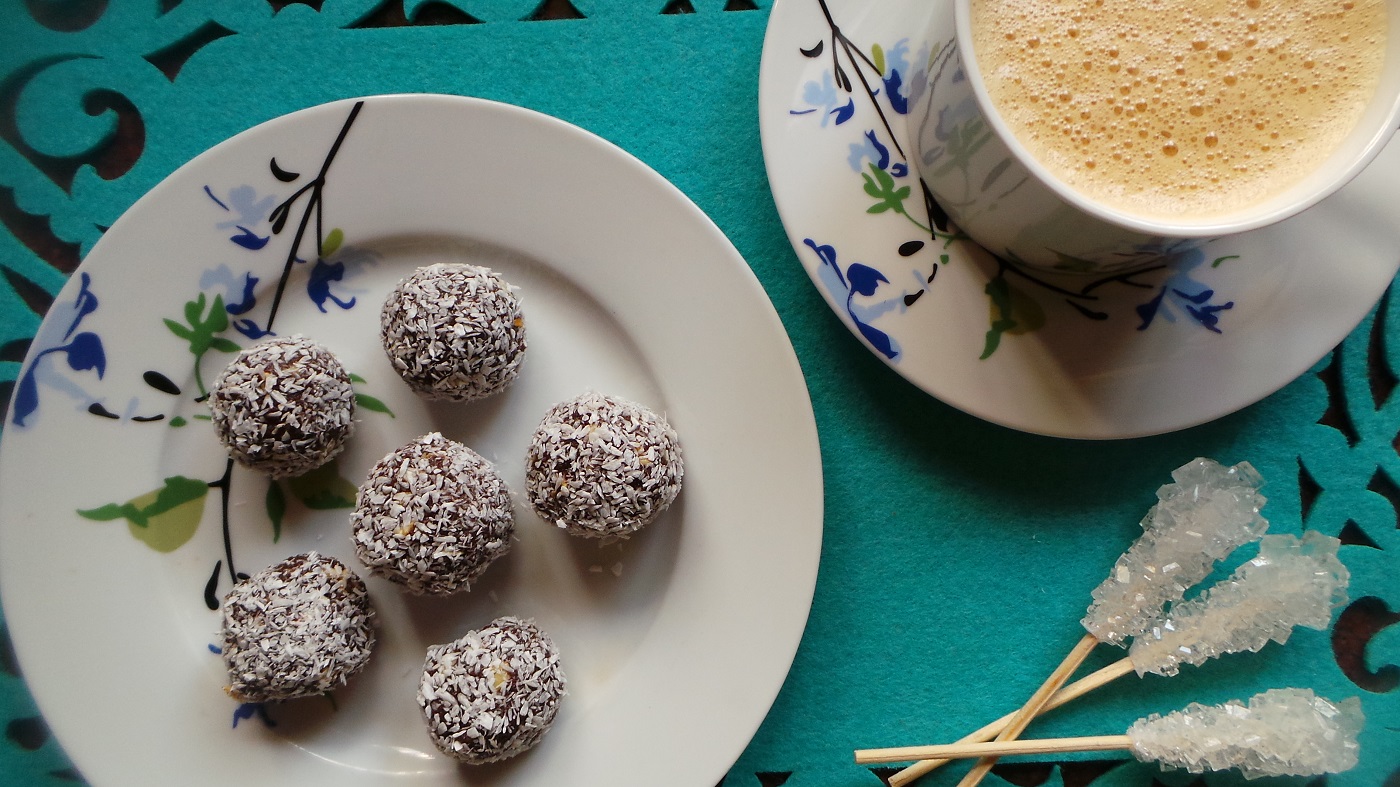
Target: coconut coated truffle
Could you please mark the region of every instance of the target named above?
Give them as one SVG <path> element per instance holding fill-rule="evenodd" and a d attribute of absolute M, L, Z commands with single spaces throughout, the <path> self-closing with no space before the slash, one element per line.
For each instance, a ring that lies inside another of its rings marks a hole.
<path fill-rule="evenodd" d="M 532 622 L 503 616 L 453 642 L 429 647 L 417 697 L 432 741 L 444 753 L 466 763 L 477 764 L 501 761 L 536 746 L 552 724 L 567 684 L 554 642 Z"/>
<path fill-rule="evenodd" d="M 509 551 L 514 524 L 512 503 L 507 486 L 487 460 L 465 446 L 435 432 L 416 439 L 387 455 L 370 470 L 367 480 L 358 490 L 356 507 L 351 516 L 352 536 L 357 556 L 373 574 L 399 584 L 410 593 L 440 595 L 468 589 L 495 559 Z"/>
<path fill-rule="evenodd" d="M 337 358 L 322 345 L 300 336 L 271 339 L 241 352 L 220 374 L 208 399 L 216 433 L 237 462 L 276 479 L 301 475 L 328 462 L 342 451 L 354 428 L 355 396 L 349 376 Z"/>
<path fill-rule="evenodd" d="M 421 396 L 434 400 L 474 401 L 502 391 L 517 377 L 527 344 L 520 302 L 511 285 L 492 269 L 466 264 L 441 263 L 423 267 L 399 283 L 386 301 L 381 314 L 381 338 L 391 363 L 408 385 Z"/>
<path fill-rule="evenodd" d="M 366 666 L 377 638 L 372 624 L 374 614 L 365 583 L 338 559 L 309 552 L 286 559 L 235 585 L 223 601 L 222 655 L 228 671 L 229 684 L 224 691 L 241 702 L 265 702 L 322 694 L 343 684 Z"/>
<path fill-rule="evenodd" d="M 678 436 L 663 417 L 638 404 L 598 393 L 588 393 L 552 407 L 534 434 L 526 457 L 526 487 L 530 506 L 543 519 L 579 537 L 625 538 L 652 521 L 673 502 L 681 489 L 683 463 Z"/>

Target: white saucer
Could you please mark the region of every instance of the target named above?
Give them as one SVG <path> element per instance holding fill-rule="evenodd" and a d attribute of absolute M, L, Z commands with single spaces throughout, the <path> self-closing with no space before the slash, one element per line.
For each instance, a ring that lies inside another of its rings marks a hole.
<path fill-rule="evenodd" d="M 787 674 L 810 609 L 821 545 L 822 485 L 815 423 L 800 369 L 777 314 L 743 258 L 698 208 L 647 166 L 600 138 L 553 118 L 504 104 L 452 96 L 408 95 L 331 103 L 278 118 L 240 134 L 183 166 L 135 204 L 102 238 L 58 297 L 30 350 L 0 447 L 0 588 L 20 664 L 46 719 L 78 768 L 93 784 L 536 785 L 710 787 L 722 779 L 758 727 Z M 371 463 L 429 430 L 462 441 L 493 462 L 517 498 L 514 546 L 469 591 L 446 598 L 411 598 L 383 579 L 368 579 L 379 622 L 379 642 L 368 669 L 332 696 L 275 704 L 263 713 L 225 697 L 218 603 L 233 579 L 312 548 L 361 569 L 351 547 L 347 508 Z M 592 388 L 664 410 L 684 446 L 685 486 L 675 504 L 637 536 L 617 544 L 582 543 L 534 516 L 524 500 L 525 448 L 548 407 Z M 236 350 L 269 325 L 280 334 L 302 333 L 326 344 L 358 378 L 357 433 L 327 472 L 277 484 L 228 462 L 199 396 Z M 454 639 L 502 614 L 533 618 L 558 642 L 569 685 L 556 722 L 539 747 L 500 766 L 462 770 L 428 740 L 415 695 L 427 645 Z M 505 393 L 470 404 L 423 402 L 397 378 L 377 337 L 381 304 L 400 278 L 434 260 L 490 265 L 520 289 L 530 344 L 520 376 Z M 293 207 L 280 235 L 269 217 L 279 203 Z"/>
<path fill-rule="evenodd" d="M 1005 271 L 979 247 L 940 231 L 932 239 L 920 182 L 907 163 L 912 156 L 900 103 L 921 88 L 935 10 L 926 0 L 793 0 L 778 0 L 770 12 L 760 74 L 760 125 L 767 171 L 778 210 L 794 248 L 823 297 L 865 345 L 911 382 L 950 405 L 981 418 L 1026 432 L 1089 439 L 1125 438 L 1174 431 L 1218 418 L 1262 399 L 1306 371 L 1346 336 L 1376 303 L 1400 265 L 1400 201 L 1393 196 L 1400 173 L 1400 145 L 1394 142 L 1351 184 L 1311 210 L 1279 225 L 1214 243 L 1165 269 L 1110 280 Z M 833 51 L 845 80 L 833 70 Z M 836 37 L 824 9 L 843 35 Z"/>

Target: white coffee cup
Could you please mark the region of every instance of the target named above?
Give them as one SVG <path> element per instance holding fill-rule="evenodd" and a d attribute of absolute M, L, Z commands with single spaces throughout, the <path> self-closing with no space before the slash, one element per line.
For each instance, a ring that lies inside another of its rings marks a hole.
<path fill-rule="evenodd" d="M 915 164 L 930 193 L 960 230 L 996 255 L 1027 266 L 1050 270 L 1099 274 L 1129 270 L 1220 237 L 1264 227 L 1296 215 L 1345 185 L 1377 155 L 1395 132 L 1400 111 L 1400 0 L 1386 0 L 1389 28 L 1378 86 L 1352 131 L 1320 166 L 1279 192 L 1231 212 L 1176 218 L 1137 215 L 1088 197 L 1068 185 L 1035 159 L 1017 138 L 990 99 L 973 45 L 971 0 L 935 0 L 929 39 L 932 44 L 926 82 L 909 116 Z"/>

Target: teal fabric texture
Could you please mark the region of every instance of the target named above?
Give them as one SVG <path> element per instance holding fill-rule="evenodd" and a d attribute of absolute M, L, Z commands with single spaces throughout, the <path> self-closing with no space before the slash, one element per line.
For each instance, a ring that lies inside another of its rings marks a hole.
<path fill-rule="evenodd" d="M 1276 779 L 1265 784 L 1400 787 L 1400 366 L 1400 309 L 1389 292 L 1350 337 L 1306 374 L 1260 403 L 1209 424 L 1158 437 L 1106 442 L 1071 441 L 1012 432 L 961 413 L 908 384 L 852 336 L 822 300 L 785 237 L 765 176 L 756 111 L 759 55 L 772 0 L 142 0 L 29 0 L 0 7 L 0 397 L 9 401 L 42 315 L 81 258 L 131 204 L 177 167 L 218 142 L 273 117 L 332 100 L 384 93 L 427 92 L 477 96 L 542 111 L 598 134 L 649 164 L 699 205 L 729 237 L 758 276 L 788 331 L 808 382 L 820 436 L 826 486 L 822 562 L 808 626 L 790 674 L 766 720 L 722 783 L 728 787 L 878 787 L 896 768 L 856 765 L 852 749 L 950 742 L 1019 705 L 1078 640 L 1090 592 L 1140 531 L 1137 525 L 1172 470 L 1198 456 L 1254 464 L 1265 478 L 1270 532 L 1299 534 L 1311 528 L 1342 539 L 1341 557 L 1352 573 L 1350 597 L 1329 631 L 1298 631 L 1288 644 L 1220 658 L 1171 678 L 1129 676 L 1034 723 L 1026 737 L 1120 734 L 1138 717 L 1288 686 L 1306 686 L 1331 699 L 1360 696 L 1367 719 L 1358 768 L 1320 780 Z M 61 785 L 83 781 L 48 731 L 7 646 L 0 661 L 0 784 Z M 1240 775 L 1166 773 L 1117 753 L 1009 759 L 993 769 L 987 785 L 1131 787 L 1240 784 Z M 949 766 L 920 783 L 953 784 L 967 766 Z M 1093 653 L 1083 672 L 1122 657 L 1106 646 Z M 742 670 L 744 653 L 715 652 Z M 1253 554 L 1246 546 L 1221 576 Z"/>

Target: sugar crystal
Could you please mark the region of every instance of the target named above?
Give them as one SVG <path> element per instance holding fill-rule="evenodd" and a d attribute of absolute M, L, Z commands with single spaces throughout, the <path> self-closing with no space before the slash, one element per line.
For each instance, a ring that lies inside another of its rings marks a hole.
<path fill-rule="evenodd" d="M 1238 546 L 1261 538 L 1268 523 L 1259 513 L 1266 500 L 1258 491 L 1263 479 L 1247 461 L 1227 468 L 1210 459 L 1199 458 L 1173 471 L 1174 482 L 1158 488 L 1158 501 L 1141 522 L 1145 533 L 1119 558 L 1110 574 L 1092 594 L 1093 600 L 1081 624 L 1100 641 L 1119 644 L 1146 631 L 1168 603 L 1182 599 L 1187 590 L 1210 574 L 1215 562 L 1229 555 Z"/>
<path fill-rule="evenodd" d="M 1175 604 L 1169 615 L 1133 641 L 1129 656 L 1139 675 L 1149 673 L 1176 675 L 1180 664 L 1198 665 L 1221 654 L 1259 650 L 1271 641 L 1285 643 L 1296 625 L 1325 631 L 1334 609 L 1345 603 L 1349 572 L 1337 557 L 1340 540 L 1310 530 L 1301 538 L 1290 535 L 1269 535 L 1262 539 L 1257 557 L 1241 566 L 1229 580 L 1220 582 L 1197 598 Z"/>
<path fill-rule="evenodd" d="M 1354 697 L 1335 704 L 1306 689 L 1274 689 L 1252 697 L 1247 706 L 1236 700 L 1215 707 L 1195 703 L 1165 716 L 1155 714 L 1135 722 L 1126 733 L 1133 743 L 1133 754 L 1137 759 L 1196 773 L 1237 767 L 1247 779 L 1269 776 L 1311 776 L 1346 771 L 1356 764 L 1360 747 L 1356 738 L 1364 722 L 1359 700 Z"/>

